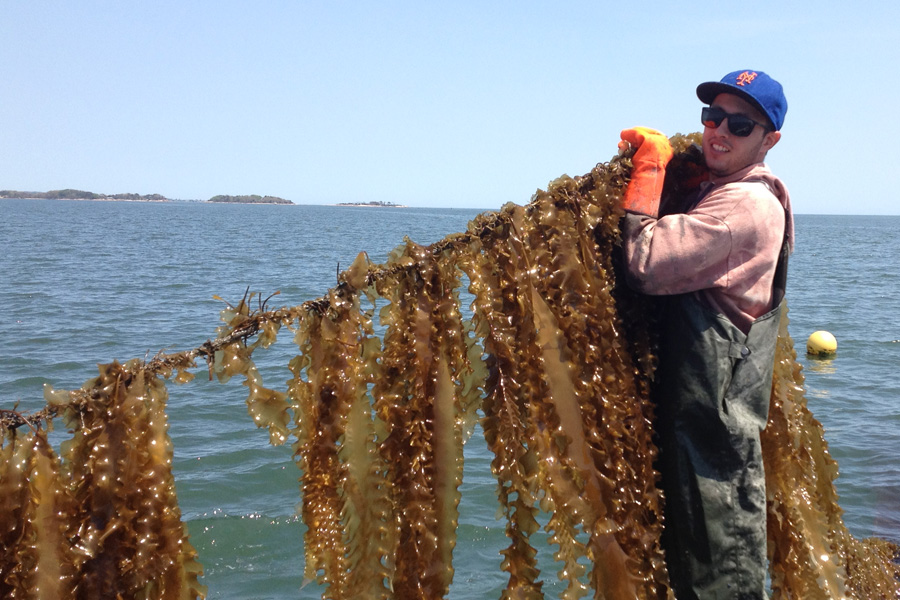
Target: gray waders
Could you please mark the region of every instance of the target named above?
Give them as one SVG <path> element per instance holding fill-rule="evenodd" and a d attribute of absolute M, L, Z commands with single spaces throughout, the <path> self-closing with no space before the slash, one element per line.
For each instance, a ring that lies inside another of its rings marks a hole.
<path fill-rule="evenodd" d="M 660 449 L 660 467 L 666 504 L 663 540 L 669 573 L 678 600 L 764 599 L 767 571 L 765 480 L 761 454 L 760 433 L 767 421 L 777 335 L 783 303 L 778 292 L 775 308 L 755 321 L 746 335 L 726 318 L 706 306 L 694 293 L 670 297 L 664 324 L 655 394 Z"/>

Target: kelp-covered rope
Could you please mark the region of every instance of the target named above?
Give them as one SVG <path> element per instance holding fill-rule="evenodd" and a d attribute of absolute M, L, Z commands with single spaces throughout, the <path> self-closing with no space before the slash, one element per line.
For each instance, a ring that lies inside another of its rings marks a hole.
<path fill-rule="evenodd" d="M 621 286 L 616 266 L 620 196 L 631 165 L 625 154 L 579 178 L 559 178 L 524 206 L 511 205 L 475 218 L 467 230 L 426 247 L 407 241 L 382 265 L 370 265 L 363 253 L 324 297 L 290 308 L 251 310 L 252 296 L 224 310 L 218 338 L 190 351 L 101 366 L 99 375 L 74 392 L 47 390 L 48 407 L 34 415 L 3 412 L 0 463 L 0 593 L 11 596 L 50 592 L 53 597 L 191 598 L 204 596 L 196 554 L 190 547 L 174 494 L 164 380 L 189 381 L 196 357 L 205 357 L 219 381 L 244 376 L 249 414 L 275 445 L 291 442 L 302 473 L 300 514 L 305 524 L 305 577 L 324 584 L 324 598 L 433 598 L 446 596 L 452 580 L 464 443 L 480 420 L 489 449 L 509 544 L 498 561 L 510 578 L 502 597 L 543 598 L 534 534 L 543 528 L 554 551 L 565 598 L 665 598 L 670 594 L 660 543 L 663 497 L 657 488 L 649 384 L 654 372 L 652 302 Z M 785 318 L 779 345 L 769 423 L 764 436 L 769 496 L 770 563 L 775 598 L 896 598 L 900 590 L 895 547 L 883 541 L 853 539 L 842 522 L 833 483 L 837 473 L 818 424 L 808 410 Z M 293 376 L 283 391 L 265 387 L 252 354 L 272 345 L 283 326 L 293 331 L 297 352 L 288 365 Z M 666 193 L 674 193 L 691 175 L 690 136 L 677 136 L 671 141 L 679 154 L 669 171 Z M 74 435 L 57 454 L 48 446 L 41 422 L 60 415 Z M 460 297 L 463 276 L 472 298 L 471 319 L 465 319 Z"/>

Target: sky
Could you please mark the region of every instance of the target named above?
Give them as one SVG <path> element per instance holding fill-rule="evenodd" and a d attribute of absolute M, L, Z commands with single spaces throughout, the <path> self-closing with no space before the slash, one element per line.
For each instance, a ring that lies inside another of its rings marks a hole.
<path fill-rule="evenodd" d="M 101 193 L 158 193 L 173 199 L 206 199 L 219 194 L 277 195 L 299 204 L 382 201 L 416 206 L 496 209 L 508 202 L 527 203 L 535 191 L 562 174 L 580 175 L 614 156 L 621 129 L 643 124 L 671 135 L 701 130 L 696 86 L 739 69 L 763 70 L 783 84 L 789 107 L 779 143 L 766 160 L 789 188 L 795 212 L 803 214 L 900 214 L 896 183 L 900 158 L 900 34 L 900 3 L 893 0 L 874 2 L 674 2 L 392 1 L 173 1 L 133 2 L 0 0 L 0 189 L 36 191 L 71 188 Z"/>

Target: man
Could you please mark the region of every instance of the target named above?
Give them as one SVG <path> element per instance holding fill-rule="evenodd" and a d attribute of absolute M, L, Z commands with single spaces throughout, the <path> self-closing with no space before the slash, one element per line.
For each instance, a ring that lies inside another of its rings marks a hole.
<path fill-rule="evenodd" d="M 665 296 L 659 363 L 655 384 L 662 484 L 666 499 L 666 520 L 663 540 L 670 577 L 678 599 L 765 599 L 765 583 L 767 571 L 765 489 L 759 434 L 766 424 L 787 254 L 794 236 L 788 191 L 763 162 L 768 151 L 779 142 L 787 104 L 780 84 L 761 71 L 743 70 L 697 87 L 697 96 L 708 106 L 702 109 L 703 157 L 710 175 L 680 213 L 660 215 L 660 198 L 666 165 L 673 153 L 664 135 L 644 127 L 622 131 L 623 140 L 634 147 L 632 178 L 624 197 L 623 248 L 630 285 L 643 293 Z"/>

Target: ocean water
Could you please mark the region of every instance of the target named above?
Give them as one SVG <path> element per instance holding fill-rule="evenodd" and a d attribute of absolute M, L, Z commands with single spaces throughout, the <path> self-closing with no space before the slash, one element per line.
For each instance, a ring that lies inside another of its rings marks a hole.
<path fill-rule="evenodd" d="M 30 410 L 43 407 L 42 384 L 72 390 L 97 373 L 95 364 L 193 348 L 215 335 L 221 303 L 214 294 L 236 304 L 248 288 L 265 296 L 279 291 L 269 304 L 293 306 L 320 296 L 336 283 L 336 273 L 364 250 L 378 263 L 406 237 L 426 244 L 463 229 L 479 210 L 104 202 L 0 199 L 0 246 L 5 253 L 0 279 L 0 407 Z M 900 437 L 900 285 L 896 265 L 900 256 L 900 217 L 797 215 L 797 251 L 791 259 L 788 295 L 792 334 L 804 368 L 810 409 L 825 426 L 831 453 L 841 467 L 837 484 L 848 527 L 858 537 L 877 535 L 900 542 L 900 467 L 895 453 Z M 237 379 L 224 385 L 207 381 L 202 368 L 192 384 L 170 385 L 169 420 L 175 451 L 175 475 L 180 507 L 203 566 L 210 599 L 319 598 L 321 590 L 303 582 L 302 525 L 295 515 L 300 493 L 290 448 L 269 446 L 267 432 L 255 428 L 245 409 L 246 389 Z M 483 439 L 477 431 L 467 446 L 458 544 L 454 554 L 455 576 L 450 598 L 497 598 L 505 583 L 498 552 L 507 542 L 496 516 L 495 485 Z M 295 350 L 285 331 L 275 346 L 254 355 L 268 387 L 281 388 L 290 375 L 285 366 Z M 805 358 L 805 338 L 819 328 L 834 333 L 839 345 L 837 357 L 829 361 Z M 555 566 L 544 571 L 548 598 L 555 594 Z"/>

